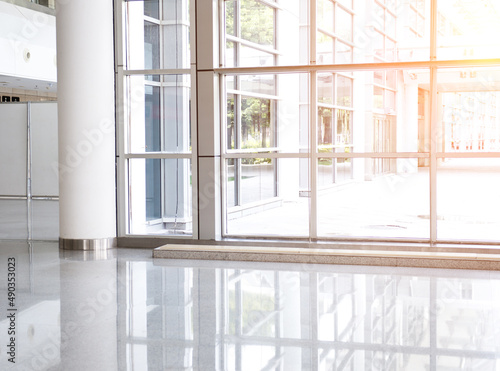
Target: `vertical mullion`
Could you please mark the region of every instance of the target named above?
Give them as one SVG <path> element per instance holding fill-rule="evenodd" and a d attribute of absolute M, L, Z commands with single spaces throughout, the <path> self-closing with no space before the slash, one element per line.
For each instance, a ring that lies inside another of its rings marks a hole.
<path fill-rule="evenodd" d="M 115 135 L 117 162 L 117 236 L 120 237 L 124 236 L 130 232 L 129 225 L 130 220 L 127 216 L 129 206 L 128 201 L 127 190 L 129 186 L 127 178 L 127 170 L 128 160 L 124 159 L 124 155 L 128 148 L 125 134 L 127 131 L 124 126 L 129 122 L 125 120 L 125 112 L 126 112 L 124 100 L 124 93 L 125 79 L 123 72 L 125 63 L 125 49 L 123 44 L 124 34 L 126 32 L 123 20 L 124 16 L 123 10 L 124 4 L 118 0 L 114 0 L 115 44 L 115 73 L 116 77 L 115 100 L 115 123 L 116 131 Z"/>
<path fill-rule="evenodd" d="M 435 243 L 437 239 L 437 159 L 436 155 L 437 149 L 437 128 L 438 124 L 437 93 L 437 67 L 430 67 L 430 85 L 431 89 L 430 96 L 431 105 L 430 110 L 430 136 L 429 140 L 430 146 L 430 203 L 430 240 L 431 244 Z M 438 15 L 437 10 L 437 0 L 431 0 L 431 5 L 430 14 L 431 18 L 430 41 L 430 61 L 436 60 L 437 44 L 437 19 Z"/>
<path fill-rule="evenodd" d="M 159 114 L 160 122 L 160 151 L 166 151 L 165 142 L 165 136 L 166 134 L 164 124 L 165 120 L 164 113 L 164 91 L 165 75 L 159 75 L 160 87 L 160 110 Z M 165 187 L 165 176 L 166 178 L 165 167 L 166 159 L 160 159 L 160 200 L 161 204 L 160 213 L 161 213 L 160 217 L 162 221 L 165 214 L 166 206 Z M 159 12 L 158 17 L 159 23 L 159 45 L 160 53 L 159 57 L 160 68 L 164 68 L 164 51 L 163 28 L 163 9 L 162 5 L 163 1 L 159 1 Z M 176 94 L 177 96 L 177 76 L 175 76 Z M 177 198 L 176 202 L 178 205 L 178 198 Z M 175 46 L 177 49 L 177 41 Z M 175 62 L 177 67 L 177 59 Z M 175 151 L 179 151 L 177 147 Z M 175 17 L 177 20 L 177 13 Z M 176 119 L 176 126 L 178 123 Z"/>
<path fill-rule="evenodd" d="M 198 213 L 198 190 L 196 185 L 198 185 L 198 149 L 197 145 L 198 141 L 197 136 L 198 131 L 197 126 L 197 72 L 196 65 L 192 63 L 191 66 L 191 129 L 191 146 L 192 150 L 191 157 L 191 173 L 192 195 L 192 212 L 191 210 L 192 218 L 192 234 L 193 239 L 199 239 L 199 222 L 197 217 Z M 190 8 L 190 12 L 194 12 L 196 7 L 194 6 Z M 196 47 L 192 44 L 192 50 Z M 195 25 L 195 22 L 190 23 Z"/>
<path fill-rule="evenodd" d="M 162 74 L 160 77 L 160 111 L 159 115 L 160 123 L 160 151 L 165 151 L 165 136 L 166 134 L 164 126 L 164 119 L 165 121 L 164 112 L 164 94 L 163 81 L 164 77 Z M 165 191 L 165 175 L 166 177 L 165 169 L 165 165 L 166 159 L 160 159 L 160 192 L 161 206 L 160 210 L 161 214 L 160 217 L 162 221 L 165 214 L 166 207 L 165 203 L 166 199 L 164 189 Z M 177 85 L 177 76 L 175 80 L 176 80 L 175 84 Z M 175 124 L 178 125 L 177 119 Z M 178 151 L 178 148 L 175 150 Z M 178 199 L 175 201 L 178 202 Z"/>
<path fill-rule="evenodd" d="M 32 223 L 33 216 L 32 205 L 32 183 L 31 185 L 32 177 L 32 143 L 31 120 L 31 113 L 32 109 L 31 102 L 27 102 L 27 148 L 26 157 L 27 161 L 26 174 L 26 185 L 27 207 L 27 224 L 28 240 L 32 239 L 33 226 Z"/>
<path fill-rule="evenodd" d="M 190 107 L 191 147 L 191 207 L 192 229 L 192 238 L 196 240 L 199 239 L 199 226 L 198 207 L 199 203 L 198 170 L 198 129 L 197 112 L 198 108 L 197 95 L 197 65 L 196 60 L 197 56 L 196 49 L 196 30 L 197 26 L 196 7 L 196 0 L 191 0 L 187 5 L 189 21 L 190 69 L 191 69 L 190 76 L 191 81 L 190 92 Z M 163 17 L 163 4 L 162 6 L 162 19 Z"/>
<path fill-rule="evenodd" d="M 228 184 L 227 165 L 227 160 L 225 155 L 227 151 L 227 110 L 226 75 L 219 75 L 219 102 L 221 115 L 221 156 L 220 167 L 221 175 L 220 173 L 221 207 L 221 227 L 223 236 L 227 235 L 227 188 Z M 220 45 L 225 45 L 225 42 Z"/>
<path fill-rule="evenodd" d="M 236 94 L 238 95 L 234 95 L 234 113 L 235 139 L 235 148 L 241 149 L 241 140 L 242 136 L 241 123 L 241 94 Z M 238 158 L 233 159 L 234 167 L 234 200 L 235 206 L 241 206 L 241 194 L 240 190 L 241 180 L 241 165 L 242 159 Z M 240 89 L 240 83 L 239 85 L 240 77 L 237 75 L 235 75 L 236 89 Z"/>
<path fill-rule="evenodd" d="M 310 208 L 309 231 L 310 239 L 317 239 L 317 221 L 318 217 L 317 212 L 317 155 L 317 77 L 317 71 L 312 71 L 310 74 L 310 156 L 310 172 L 311 176 L 310 181 Z M 317 33 L 316 18 L 317 7 L 316 0 L 310 0 L 309 19 L 310 24 L 309 27 L 310 33 L 309 37 L 310 65 L 316 65 L 316 45 Z"/>
<path fill-rule="evenodd" d="M 234 122 L 235 148 L 241 149 L 241 140 L 242 136 L 241 123 L 241 95 L 239 94 L 234 95 Z M 242 159 L 233 159 L 234 166 L 234 202 L 235 206 L 241 206 L 241 165 Z M 235 36 L 241 39 L 240 8 L 240 1 L 235 1 L 234 6 L 234 17 L 233 24 Z M 240 67 L 241 44 L 235 41 L 234 45 L 235 61 L 234 65 Z M 239 91 L 241 87 L 241 80 L 240 75 L 234 75 L 235 88 Z"/>

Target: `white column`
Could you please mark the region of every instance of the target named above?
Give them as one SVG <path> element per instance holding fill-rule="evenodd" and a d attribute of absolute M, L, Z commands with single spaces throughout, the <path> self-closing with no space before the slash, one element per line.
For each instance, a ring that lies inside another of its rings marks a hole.
<path fill-rule="evenodd" d="M 116 234 L 115 158 L 114 87 L 113 24 L 113 0 L 57 0 L 56 32 L 57 36 L 59 147 L 60 224 L 60 245 L 64 248 L 90 249 L 112 247 Z"/>

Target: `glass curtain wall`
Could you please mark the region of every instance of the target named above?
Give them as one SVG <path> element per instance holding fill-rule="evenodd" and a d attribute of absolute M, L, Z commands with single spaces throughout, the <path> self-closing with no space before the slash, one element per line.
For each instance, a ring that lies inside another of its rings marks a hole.
<path fill-rule="evenodd" d="M 500 45 L 493 36 L 500 23 L 500 8 L 496 1 L 398 0 L 222 0 L 213 14 L 195 14 L 188 0 L 151 1 L 124 1 L 120 18 L 124 32 L 121 38 L 125 59 L 119 89 L 123 102 L 120 148 L 125 173 L 120 190 L 124 204 L 120 235 L 187 235 L 197 239 L 197 212 L 197 149 L 195 114 L 195 78 L 196 64 L 191 54 L 191 26 L 194 21 L 205 27 L 217 18 L 219 37 L 211 51 L 219 66 L 213 73 L 221 78 L 212 100 L 219 103 L 220 121 L 213 124 L 220 136 L 221 163 L 212 185 L 198 184 L 199 188 L 213 186 L 221 194 L 222 237 L 293 238 L 305 241 L 326 240 L 376 240 L 428 242 L 467 241 L 485 243 L 500 241 L 500 200 L 497 195 L 500 146 Z"/>
<path fill-rule="evenodd" d="M 123 153 L 127 187 L 126 201 L 127 205 L 126 233 L 138 235 L 192 235 L 192 181 L 191 102 L 192 90 L 190 44 L 190 16 L 189 1 L 148 0 L 144 1 L 125 1 L 122 8 L 124 65 L 123 78 Z"/>
<path fill-rule="evenodd" d="M 500 9 L 494 1 L 484 0 L 479 7 L 472 2 L 451 2 L 443 0 L 366 0 L 362 1 L 306 0 L 285 1 L 234 0 L 226 1 L 220 28 L 225 30 L 223 42 L 224 67 L 219 70 L 225 79 L 224 90 L 226 111 L 223 120 L 224 159 L 226 172 L 223 235 L 230 237 L 304 237 L 310 240 L 371 240 L 446 241 L 467 240 L 480 242 L 499 241 L 500 215 L 487 205 L 500 203 L 492 187 L 497 187 L 499 121 L 499 66 L 500 46 L 492 38 L 488 27 L 496 28 L 500 19 Z M 249 95 L 259 104 L 250 109 Z"/>

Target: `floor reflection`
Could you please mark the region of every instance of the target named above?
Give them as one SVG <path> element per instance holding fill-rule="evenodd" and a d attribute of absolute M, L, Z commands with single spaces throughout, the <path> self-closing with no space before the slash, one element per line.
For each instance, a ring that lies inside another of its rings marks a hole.
<path fill-rule="evenodd" d="M 0 275 L 7 277 L 7 258 L 14 256 L 17 262 L 16 306 L 18 313 L 16 328 L 17 364 L 8 363 L 5 352 L 0 353 L 0 369 L 32 370 L 356 370 L 498 370 L 500 366 L 500 273 L 496 272 L 256 263 L 153 260 L 149 250 L 121 249 L 98 255 L 59 251 L 56 243 L 21 243 L 0 241 Z M 8 324 L 6 318 L 0 322 L 0 337 L 6 345 Z M 1 280 L 2 292 L 7 293 L 6 280 Z M 2 311 L 6 313 L 6 296 L 2 301 Z"/>

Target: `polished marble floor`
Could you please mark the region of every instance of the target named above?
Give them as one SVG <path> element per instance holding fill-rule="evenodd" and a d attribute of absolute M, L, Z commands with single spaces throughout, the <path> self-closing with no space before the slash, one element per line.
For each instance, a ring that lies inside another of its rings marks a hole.
<path fill-rule="evenodd" d="M 131 370 L 450 370 L 500 370 L 500 272 L 349 266 L 253 263 L 211 261 L 152 259 L 150 249 L 115 249 L 103 254 L 63 251 L 53 242 L 0 241 L 0 345 L 0 370 L 90 370 L 94 371 Z M 8 300 L 9 257 L 15 259 L 15 299 Z M 14 337 L 15 364 L 8 362 L 10 336 Z M 6 317 L 15 311 L 14 322 Z M 16 334 L 8 335 L 9 328 L 14 329 Z"/>

